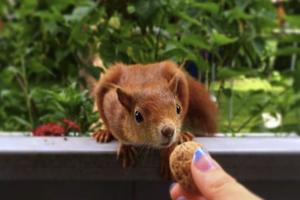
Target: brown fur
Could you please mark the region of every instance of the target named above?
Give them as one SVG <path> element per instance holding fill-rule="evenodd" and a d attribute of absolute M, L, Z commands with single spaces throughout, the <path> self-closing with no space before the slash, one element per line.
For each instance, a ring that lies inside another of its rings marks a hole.
<path fill-rule="evenodd" d="M 209 94 L 205 88 L 205 86 L 196 81 L 190 77 L 188 77 L 189 93 L 189 103 L 188 112 L 185 118 L 184 123 L 184 128 L 196 135 L 203 135 L 210 136 L 217 132 L 217 117 L 218 113 L 217 108 L 215 104 L 211 99 Z"/>
<path fill-rule="evenodd" d="M 186 74 L 174 63 L 170 61 L 163 62 L 145 65 L 133 65 L 127 66 L 123 64 L 119 63 L 109 68 L 98 83 L 96 87 L 96 103 L 102 119 L 106 127 L 114 137 L 124 144 L 139 145 L 149 145 L 159 147 L 162 140 L 157 126 L 161 124 L 173 124 L 178 132 L 173 142 L 175 142 L 181 133 L 181 127 L 188 130 L 192 130 L 196 134 L 204 134 L 211 135 L 217 131 L 217 110 L 216 105 L 212 102 L 208 93 L 203 85 L 194 80 Z M 145 123 L 137 124 L 134 120 L 134 112 L 139 110 L 145 118 Z M 178 116 L 176 113 L 176 103 L 180 105 L 182 110 Z"/>

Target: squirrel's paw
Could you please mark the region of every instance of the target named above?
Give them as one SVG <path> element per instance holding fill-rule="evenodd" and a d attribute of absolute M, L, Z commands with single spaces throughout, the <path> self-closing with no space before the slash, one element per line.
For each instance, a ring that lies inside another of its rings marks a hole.
<path fill-rule="evenodd" d="M 170 155 L 173 150 L 175 146 L 173 144 L 171 147 L 165 148 L 160 150 L 160 173 L 162 177 L 166 180 L 168 180 L 172 179 L 172 175 L 169 167 L 169 159 Z"/>
<path fill-rule="evenodd" d="M 117 155 L 118 161 L 119 159 L 122 163 L 122 167 L 124 168 L 127 168 L 134 165 L 136 161 L 137 153 L 137 151 L 135 147 L 128 145 L 120 144 L 119 148 L 118 149 Z"/>
<path fill-rule="evenodd" d="M 92 137 L 98 142 L 103 143 L 107 143 L 113 140 L 114 138 L 110 132 L 111 131 L 107 130 L 100 129 L 98 130 L 97 131 L 93 133 Z"/>
<path fill-rule="evenodd" d="M 184 132 L 180 134 L 178 142 L 179 144 L 189 141 L 193 140 L 194 136 L 195 137 L 192 133 L 188 132 Z"/>

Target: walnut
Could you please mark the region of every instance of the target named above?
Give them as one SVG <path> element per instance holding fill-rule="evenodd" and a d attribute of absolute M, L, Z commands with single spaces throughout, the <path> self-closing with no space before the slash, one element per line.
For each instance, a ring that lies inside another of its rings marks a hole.
<path fill-rule="evenodd" d="M 191 141 L 189 141 L 177 146 L 173 151 L 170 156 L 170 166 L 171 172 L 174 178 L 185 190 L 193 192 L 197 192 L 199 190 L 197 190 L 191 174 L 191 164 L 194 152 L 199 148 L 202 146 L 198 143 Z"/>

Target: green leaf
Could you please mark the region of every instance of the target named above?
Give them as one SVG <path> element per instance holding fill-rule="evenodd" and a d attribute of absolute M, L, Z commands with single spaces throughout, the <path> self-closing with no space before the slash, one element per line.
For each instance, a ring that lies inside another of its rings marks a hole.
<path fill-rule="evenodd" d="M 15 67 L 12 66 L 4 68 L 4 70 L 2 71 L 0 71 L 1 82 L 5 83 L 6 84 L 10 85 L 14 78 L 17 74 L 20 74 L 19 70 Z"/>
<path fill-rule="evenodd" d="M 166 59 L 168 59 L 172 58 L 176 60 L 177 59 L 183 59 L 186 55 L 185 51 L 184 51 L 180 48 L 182 47 L 181 42 L 179 46 L 178 42 L 175 42 L 171 43 L 171 42 L 167 44 L 165 49 L 162 54 L 162 57 Z"/>
<path fill-rule="evenodd" d="M 189 59 L 195 62 L 197 67 L 199 70 L 200 71 L 207 71 L 208 67 L 208 65 L 206 61 L 197 53 L 199 52 L 186 51 L 188 54 L 187 59 Z"/>
<path fill-rule="evenodd" d="M 20 68 L 18 68 L 15 66 L 9 66 L 7 69 L 7 71 L 15 75 L 20 74 L 22 74 Z"/>
<path fill-rule="evenodd" d="M 143 20 L 148 20 L 146 21 L 153 19 L 161 7 L 161 2 L 156 0 L 152 0 L 150 1 L 137 1 L 139 2 L 135 5 L 136 7 L 136 9 L 135 10 L 138 16 Z"/>
<path fill-rule="evenodd" d="M 51 7 L 51 8 L 55 8 L 54 7 L 59 10 L 61 11 L 65 10 L 68 6 L 74 5 L 74 0 L 52 0 L 50 1 L 49 2 L 49 3 Z M 75 3 L 79 3 L 78 1 Z"/>
<path fill-rule="evenodd" d="M 199 35 L 191 34 L 187 34 L 189 35 L 184 35 L 181 41 L 184 44 L 194 46 L 200 48 L 200 49 L 209 50 L 211 49 L 211 47 L 208 43 L 206 39 L 200 36 L 200 33 Z"/>
<path fill-rule="evenodd" d="M 293 73 L 294 78 L 293 87 L 295 91 L 299 92 L 300 90 L 300 61 L 298 61 L 294 74 Z"/>
<path fill-rule="evenodd" d="M 127 12 L 130 14 L 132 14 L 136 11 L 134 6 L 132 5 L 128 5 L 127 8 Z"/>
<path fill-rule="evenodd" d="M 295 27 L 300 27 L 300 15 L 287 15 L 284 17 L 287 22 L 291 25 Z"/>
<path fill-rule="evenodd" d="M 28 129 L 32 128 L 31 127 L 31 123 L 30 122 L 25 120 L 25 119 L 22 118 L 17 116 L 12 116 L 14 117 L 10 117 L 18 123 L 24 126 Z"/>
<path fill-rule="evenodd" d="M 20 14 L 25 16 L 26 15 L 33 14 L 32 12 L 38 4 L 38 1 L 36 0 L 23 0 L 21 6 L 20 10 L 19 11 Z"/>
<path fill-rule="evenodd" d="M 73 30 L 72 28 L 70 39 L 73 39 L 69 41 L 71 42 L 70 43 L 74 42 L 78 42 L 79 44 L 83 46 L 86 45 L 86 44 L 88 40 L 88 36 L 87 32 L 84 32 L 83 29 L 84 25 L 83 25 L 79 23 L 79 24 L 74 25 Z"/>
<path fill-rule="evenodd" d="M 218 13 L 220 8 L 219 5 L 219 4 L 211 2 L 205 2 L 201 3 L 197 2 L 190 2 L 190 4 L 192 7 L 199 8 L 199 9 L 207 11 L 211 13 L 216 14 Z"/>
<path fill-rule="evenodd" d="M 256 73 L 255 70 L 251 69 L 249 69 L 240 67 L 238 68 L 219 68 L 218 70 L 217 77 L 220 79 L 229 79 L 244 75 L 252 75 Z"/>
<path fill-rule="evenodd" d="M 121 24 L 120 19 L 118 16 L 113 16 L 109 19 L 108 24 L 109 26 L 115 29 L 120 29 Z"/>
<path fill-rule="evenodd" d="M 213 41 L 215 44 L 220 46 L 225 45 L 236 42 L 239 39 L 236 37 L 229 37 L 223 34 L 216 31 L 213 31 L 211 37 Z"/>
<path fill-rule="evenodd" d="M 241 9 L 239 7 L 235 7 L 237 8 L 234 8 L 225 12 L 224 14 L 227 18 L 228 16 L 229 22 L 233 22 L 231 21 L 238 19 L 242 19 L 246 20 L 253 19 L 253 16 L 250 15 L 246 13 Z"/>
<path fill-rule="evenodd" d="M 207 63 L 204 60 L 199 54 L 198 50 L 194 50 L 184 46 L 181 42 L 177 42 L 173 41 L 173 44 L 177 47 L 175 48 L 177 52 L 184 55 L 182 58 L 188 59 L 194 61 L 199 69 L 202 71 L 206 71 L 208 67 Z"/>
<path fill-rule="evenodd" d="M 32 60 L 31 62 L 29 62 L 28 66 L 27 66 L 29 70 L 27 70 L 31 72 L 30 73 L 42 74 L 43 73 L 52 74 L 50 70 L 45 66 L 37 59 Z"/>
<path fill-rule="evenodd" d="M 194 18 L 183 12 L 179 12 L 177 13 L 176 13 L 179 17 L 188 22 L 195 25 L 200 26 L 201 26 L 201 23 L 197 20 Z"/>
<path fill-rule="evenodd" d="M 299 47 L 287 46 L 288 47 L 283 47 L 276 50 L 275 55 L 279 56 L 286 55 L 291 55 L 297 53 L 295 54 L 299 54 L 300 53 L 300 49 Z"/>
<path fill-rule="evenodd" d="M 96 4 L 92 3 L 88 6 L 82 6 L 76 7 L 73 11 L 71 15 L 65 15 L 64 17 L 66 21 L 80 21 L 85 17 L 91 12 L 95 5 Z"/>

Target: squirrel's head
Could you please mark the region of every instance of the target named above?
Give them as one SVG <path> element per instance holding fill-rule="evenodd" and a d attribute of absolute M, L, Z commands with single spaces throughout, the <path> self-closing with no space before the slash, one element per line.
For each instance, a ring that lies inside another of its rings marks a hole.
<path fill-rule="evenodd" d="M 124 88 L 117 88 L 116 90 L 119 101 L 128 113 L 124 119 L 125 134 L 129 143 L 140 145 L 148 145 L 160 148 L 167 147 L 174 143 L 177 140 L 181 130 L 181 125 L 187 110 L 186 100 L 181 99 L 187 96 L 187 85 L 182 77 L 174 75 L 168 82 L 166 81 L 154 82 L 143 86 L 143 90 L 139 89 L 135 89 L 131 86 L 129 92 Z"/>

